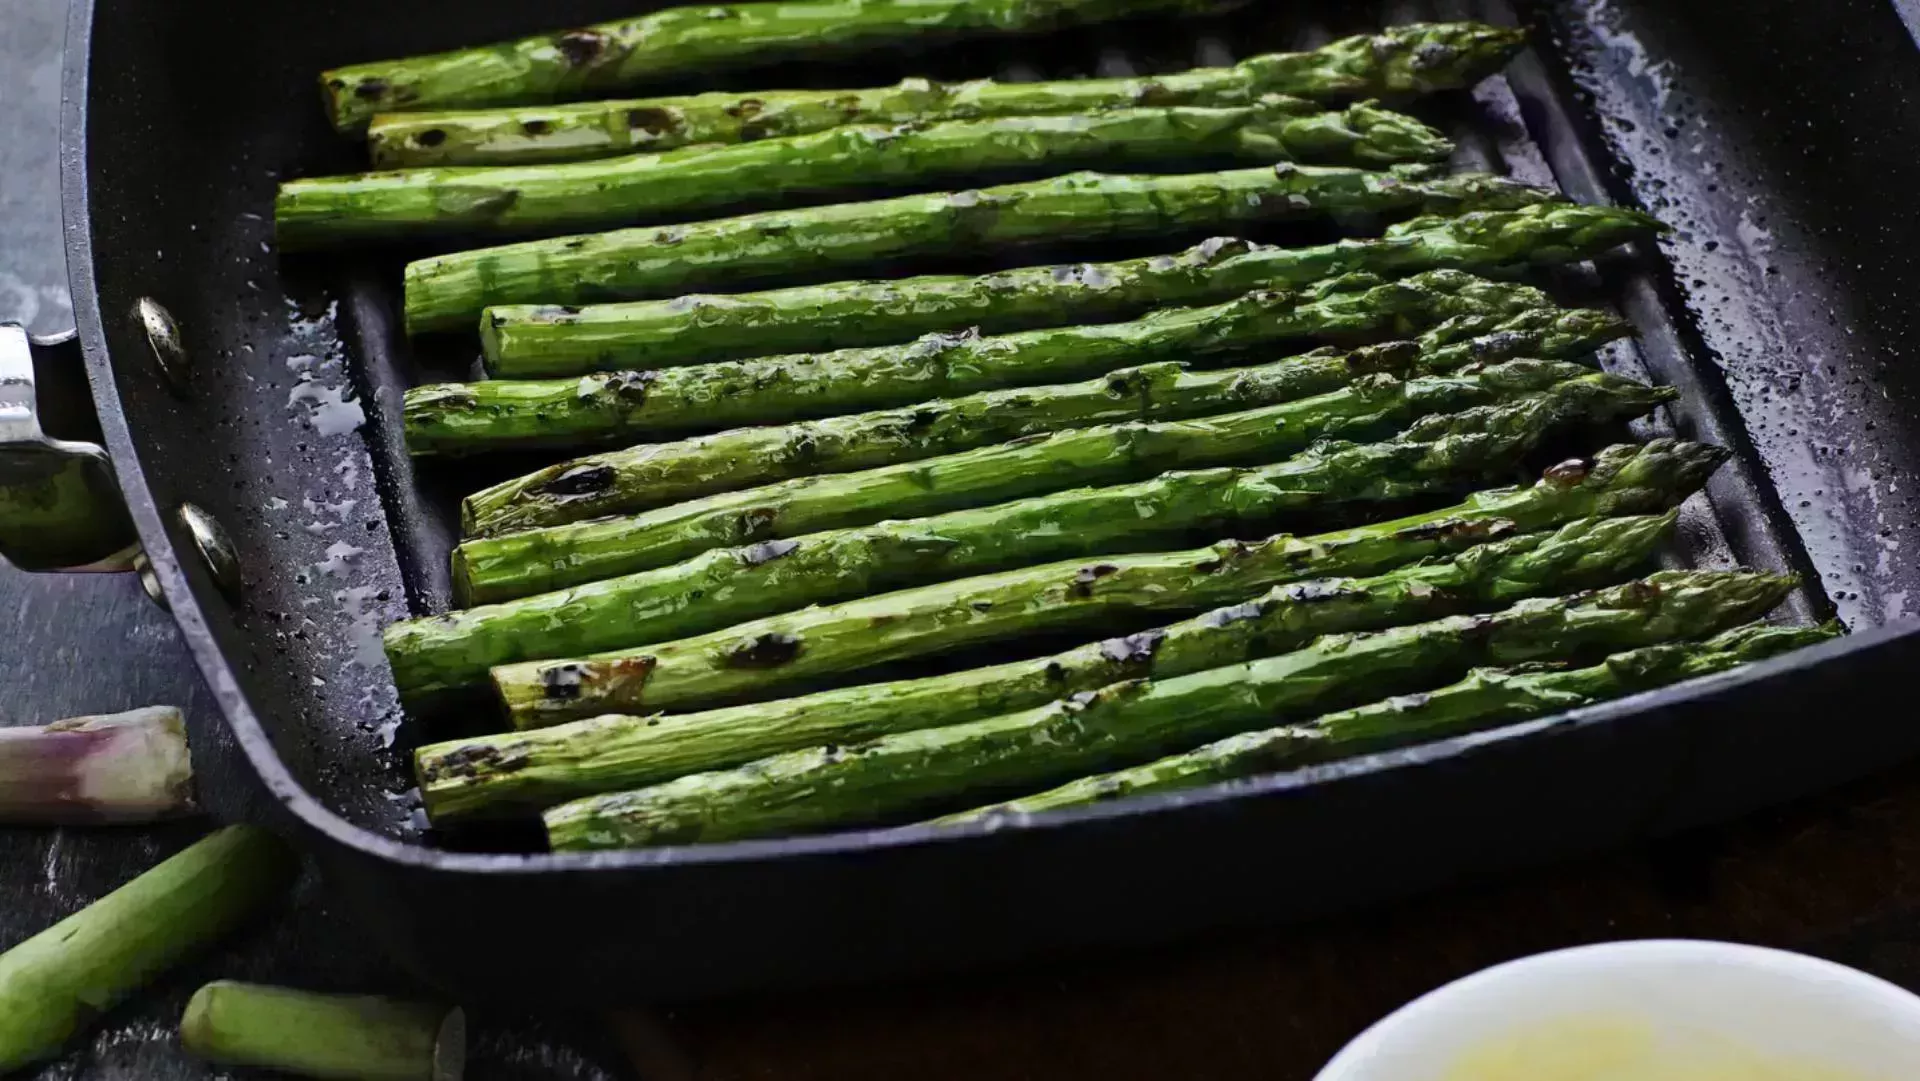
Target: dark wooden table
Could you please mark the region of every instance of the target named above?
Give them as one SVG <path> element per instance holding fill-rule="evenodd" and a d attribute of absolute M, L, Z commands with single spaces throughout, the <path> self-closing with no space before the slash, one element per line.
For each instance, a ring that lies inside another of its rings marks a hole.
<path fill-rule="evenodd" d="M 1907 767 L 1846 791 L 1729 827 L 1303 927 L 916 986 L 623 1014 L 613 1021 L 475 1013 L 476 1079 L 676 1078 L 964 1081 L 1085 1078 L 1303 1081 L 1349 1037 L 1408 998 L 1487 964 L 1563 945 L 1629 937 L 1702 936 L 1777 945 L 1821 954 L 1920 989 L 1920 768 Z M 246 814 L 237 763 L 170 623 L 128 578 L 34 578 L 0 568 L 0 684 L 8 693 L 0 723 L 32 723 L 72 714 L 172 701 L 196 713 L 198 769 L 220 814 Z M 112 1014 L 69 1057 L 38 1074 L 42 1081 L 169 1080 L 220 1076 L 182 1056 L 172 1037 L 179 1010 L 195 985 L 221 975 L 326 989 L 409 992 L 405 977 L 369 952 L 311 877 L 276 916 Z M 0 30 L 0 316 L 56 331 L 69 319 L 60 246 L 54 131 L 64 0 L 8 0 Z M 107 832 L 0 830 L 0 947 L 12 943 L 94 898 L 193 838 L 203 824 Z"/>

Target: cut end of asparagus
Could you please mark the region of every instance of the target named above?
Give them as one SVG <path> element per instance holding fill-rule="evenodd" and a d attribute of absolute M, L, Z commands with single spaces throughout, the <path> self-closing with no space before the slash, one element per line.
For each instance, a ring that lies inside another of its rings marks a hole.
<path fill-rule="evenodd" d="M 466 1034 L 462 1009 L 369 996 L 329 995 L 233 981 L 217 981 L 201 987 L 188 1003 L 180 1024 L 181 1043 L 190 1054 L 219 1064 L 261 1067 L 317 1077 L 403 1079 L 410 1081 L 458 1081 L 464 1074 Z"/>
<path fill-rule="evenodd" d="M 193 776 L 183 717 L 174 707 L 152 707 L 119 714 L 73 718 L 44 726 L 0 729 L 0 821 L 43 823 L 72 822 L 141 822 L 185 813 L 193 809 Z"/>

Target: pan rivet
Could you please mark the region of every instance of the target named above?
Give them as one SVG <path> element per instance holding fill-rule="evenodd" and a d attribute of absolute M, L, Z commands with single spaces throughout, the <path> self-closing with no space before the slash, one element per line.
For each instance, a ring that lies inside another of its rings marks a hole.
<path fill-rule="evenodd" d="M 241 595 L 241 578 L 238 556 L 224 528 L 206 511 L 191 503 L 182 503 L 176 515 L 189 536 L 193 547 L 218 588 L 229 601 L 237 603 Z"/>
<path fill-rule="evenodd" d="M 148 597 L 163 611 L 170 611 L 170 605 L 160 585 L 157 575 L 145 553 L 141 552 L 134 557 L 132 568 Z"/>
<path fill-rule="evenodd" d="M 178 324 L 168 310 L 150 297 L 138 298 L 133 311 L 148 340 L 154 360 L 171 388 L 178 393 L 187 393 L 190 373 L 190 360 L 182 340 Z"/>

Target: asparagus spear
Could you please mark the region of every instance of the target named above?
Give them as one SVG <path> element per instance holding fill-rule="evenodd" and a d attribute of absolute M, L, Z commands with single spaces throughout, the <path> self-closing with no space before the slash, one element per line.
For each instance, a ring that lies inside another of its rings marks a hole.
<path fill-rule="evenodd" d="M 288 250 L 427 236 L 550 233 L 649 224 L 800 196 L 846 196 L 1039 169 L 1058 171 L 1081 167 L 1160 168 L 1193 160 L 1298 161 L 1367 166 L 1444 161 L 1453 148 L 1443 135 L 1412 118 L 1365 103 L 1334 111 L 1304 99 L 1277 97 L 1233 108 L 1132 108 L 1091 114 L 1003 117 L 909 125 L 849 125 L 814 134 L 729 146 L 699 145 L 673 151 L 571 163 L 424 169 L 303 179 L 281 183 L 275 206 L 276 239 Z"/>
<path fill-rule="evenodd" d="M 1404 744 L 1457 735 L 1563 711 L 1728 670 L 1830 639 L 1842 633 L 1838 624 L 1791 628 L 1752 622 L 1704 641 L 1653 645 L 1613 655 L 1595 666 L 1570 669 L 1561 664 L 1472 671 L 1464 680 L 1436 691 L 1394 697 L 1297 724 L 1239 734 L 1140 766 L 1080 779 L 1044 792 L 941 818 L 943 824 L 1018 819 L 1042 811 L 1245 778 Z"/>
<path fill-rule="evenodd" d="M 1347 388 L 1295 402 L 1197 420 L 1111 425 L 1055 433 L 942 457 L 775 485 L 738 494 L 756 516 L 749 536 L 813 534 L 779 546 L 776 560 L 764 540 L 747 549 L 712 550 L 677 568 L 677 575 L 648 574 L 646 593 L 668 581 L 696 584 L 703 598 L 698 615 L 672 604 L 673 637 L 687 633 L 690 620 L 719 620 L 748 601 L 719 587 L 746 572 L 766 579 L 751 598 L 758 606 L 777 603 L 775 580 L 835 578 L 842 596 L 898 587 L 901 574 L 920 574 L 954 560 L 1001 559 L 1013 554 L 990 524 L 1012 513 L 1022 522 L 1033 497 L 1084 486 L 1144 481 L 1167 471 L 1272 462 L 1324 438 L 1359 439 L 1384 436 L 1420 418 L 1511 400 L 1573 380 L 1582 384 L 1589 415 L 1604 419 L 1641 414 L 1673 396 L 1672 391 L 1596 374 L 1570 361 L 1516 361 L 1486 369 L 1403 382 L 1386 375 L 1369 376 Z M 463 544 L 453 554 L 456 589 L 464 604 L 490 604 L 644 571 L 670 561 L 644 538 L 659 537 L 674 551 L 691 547 L 685 530 L 664 538 L 644 517 L 572 524 Z M 1070 527 L 1072 493 L 1050 500 L 1047 512 L 1080 543 L 1100 545 L 1190 526 L 1178 509 L 1160 507 L 1152 482 L 1123 497 L 1158 508 L 1150 523 L 1122 514 Z M 884 523 L 827 536 L 813 529 Z M 739 531 L 742 521 L 734 511 L 721 528 Z M 859 556 L 828 552 L 852 544 Z M 622 587 L 625 607 L 637 596 Z"/>
<path fill-rule="evenodd" d="M 1417 345 L 1388 343 L 1343 354 L 1327 349 L 1248 368 L 1193 372 L 1180 363 L 1162 362 L 1113 372 L 1084 383 L 983 393 L 902 408 L 781 426 L 737 429 L 669 444 L 652 444 L 570 460 L 484 490 L 463 501 L 463 525 L 469 536 L 485 536 L 622 514 L 789 478 L 849 471 L 941 455 L 1069 428 L 1138 420 L 1179 419 L 1289 401 L 1345 386 L 1364 373 L 1439 374 L 1466 364 L 1517 355 L 1556 357 L 1579 355 L 1630 332 L 1627 324 L 1602 310 L 1537 308 L 1495 325 L 1490 334 L 1457 342 L 1453 337 L 1481 327 L 1477 318 L 1451 319 L 1422 335 Z"/>
<path fill-rule="evenodd" d="M 183 717 L 175 707 L 153 707 L 111 715 L 74 718 L 39 727 L 0 727 L 0 822 L 148 821 L 191 810 L 193 776 Z"/>
<path fill-rule="evenodd" d="M 561 850 L 718 841 L 911 816 L 982 793 L 1045 785 L 1085 772 L 1127 765 L 1270 722 L 1304 716 L 1451 678 L 1474 664 L 1571 658 L 1592 649 L 1621 649 L 1701 636 L 1758 616 L 1779 602 L 1794 582 L 1789 577 L 1735 572 L 1663 572 L 1627 585 L 1570 597 L 1524 601 L 1495 614 L 1456 616 L 1382 631 L 1329 636 L 1292 653 L 1158 681 L 1136 680 L 1077 694 L 1039 708 L 966 723 L 781 754 L 729 770 L 700 773 L 625 793 L 590 797 L 552 808 L 544 816 L 552 846 Z"/>
<path fill-rule="evenodd" d="M 983 338 L 971 332 L 930 335 L 908 345 L 867 347 L 653 371 L 614 372 L 567 379 L 431 385 L 408 390 L 404 410 L 407 443 L 413 454 L 455 454 L 514 447 L 555 446 L 835 415 L 993 389 L 1102 375 L 1131 362 L 1191 358 L 1304 337 L 1380 338 L 1424 330 L 1458 316 L 1473 316 L 1476 331 L 1538 306 L 1538 291 L 1480 279 L 1457 271 L 1434 271 L 1414 278 L 1382 283 L 1366 275 L 1337 279 L 1305 291 L 1259 291 L 1211 308 L 1167 308 L 1132 322 L 1046 329 Z"/>
<path fill-rule="evenodd" d="M 1486 271 L 1526 264 L 1553 265 L 1588 258 L 1659 231 L 1659 222 L 1640 212 L 1617 207 L 1548 203 L 1511 210 L 1477 211 L 1455 217 L 1427 217 L 1392 225 L 1382 238 L 1348 239 L 1309 248 L 1281 248 L 1216 237 L 1183 252 L 1119 262 L 1022 268 L 978 277 L 933 276 L 794 287 L 757 293 L 680 296 L 675 299 L 596 305 L 575 309 L 550 304 L 489 307 L 479 323 L 487 369 L 497 378 L 541 378 L 636 367 L 667 367 L 838 346 L 882 345 L 926 333 L 971 326 L 989 334 L 1071 323 L 1133 318 L 1156 306 L 1220 302 L 1257 288 L 1303 285 L 1353 272 L 1400 274 L 1440 268 Z"/>
<path fill-rule="evenodd" d="M 1399 96 L 1466 87 L 1503 66 L 1525 41 L 1521 31 L 1470 23 L 1400 25 L 1376 35 L 1346 38 L 1304 53 L 1259 55 L 1230 66 L 1155 76 L 1014 83 L 979 80 L 945 84 L 915 77 L 885 88 L 709 93 L 691 96 L 523 106 L 490 110 L 391 113 L 373 116 L 367 134 L 372 160 L 378 169 L 462 165 L 510 165 L 591 159 L 637 152 L 659 152 L 696 144 L 733 144 L 810 134 L 851 124 L 890 124 L 1052 114 L 1081 114 L 1142 105 L 1237 106 L 1277 93 L 1323 98 Z"/>
<path fill-rule="evenodd" d="M 1095 560 L 1050 563 L 762 618 L 696 637 L 567 659 L 540 660 L 496 666 L 491 680 L 516 727 L 533 727 L 597 713 L 700 708 L 722 701 L 766 699 L 797 685 L 823 685 L 873 666 L 969 646 L 1050 632 L 1079 630 L 1116 614 L 1188 605 L 1184 595 L 1143 600 L 1138 589 L 1162 587 L 1171 565 L 1207 575 L 1240 558 L 1237 548 L 1180 564 L 1190 554 L 1104 555 Z M 1315 455 L 1291 463 L 1301 471 L 1289 478 L 1287 469 L 1263 471 L 1229 492 L 1271 512 L 1349 497 L 1339 487 L 1361 477 L 1315 468 Z M 1363 462 L 1373 452 L 1429 456 L 1436 464 L 1456 454 L 1461 465 L 1507 441 L 1505 437 L 1453 436 L 1411 450 L 1382 445 L 1330 450 L 1327 455 L 1363 473 L 1379 469 Z M 1392 486 L 1404 494 L 1419 490 L 1417 470 L 1394 469 L 1415 483 Z M 570 623 L 552 628 L 556 637 L 596 632 Z M 412 668 L 415 658 L 403 655 L 401 667 Z"/>
<path fill-rule="evenodd" d="M 1273 166 L 1202 174 L 1131 176 L 1081 172 L 1030 183 L 757 213 L 711 221 L 539 240 L 433 257 L 408 264 L 405 275 L 405 316 L 410 333 L 467 329 L 488 306 L 521 303 L 570 305 L 665 296 L 778 279 L 818 278 L 911 256 L 997 252 L 1043 242 L 1180 235 L 1248 222 L 1330 216 L 1431 214 L 1516 207 L 1563 200 L 1555 193 L 1489 175 L 1434 176 L 1427 167 L 1403 166 L 1387 171 L 1281 163 Z"/>
<path fill-rule="evenodd" d="M 444 53 L 358 64 L 322 73 L 321 88 L 330 119 L 340 132 L 359 131 L 376 112 L 514 104 L 596 96 L 637 84 L 675 77 L 709 77 L 715 69 L 813 58 L 948 39 L 956 35 L 1036 33 L 1070 25 L 1094 23 L 1147 14 L 1198 15 L 1225 9 L 1224 0 L 813 0 L 803 5 L 770 0 L 718 8 L 706 5 L 676 7 L 636 17 Z M 1446 56 L 1448 65 L 1463 59 Z"/>
<path fill-rule="evenodd" d="M 869 523 L 887 516 L 934 512 L 904 508 L 955 508 L 980 502 L 981 484 L 1048 484 L 1046 476 L 970 475 L 965 469 L 936 466 L 958 457 L 961 467 L 977 461 L 997 461 L 1018 450 L 985 448 L 930 460 L 914 457 L 905 462 L 853 473 L 804 476 L 755 488 L 724 492 L 626 517 L 604 517 L 467 540 L 454 550 L 454 572 L 464 595 L 476 598 L 499 595 L 503 588 L 539 589 L 541 584 L 588 578 L 664 565 L 713 548 L 794 536 L 802 533 Z M 1423 370 L 1457 371 L 1482 343 L 1490 354 L 1539 339 L 1523 334 L 1512 338 L 1496 336 L 1424 352 L 1417 359 Z M 1301 384 L 1324 368 L 1311 356 L 1301 360 Z M 1049 452 L 1039 450 L 1040 461 L 1051 465 Z M 1418 383 L 1419 390 L 1452 384 Z M 1530 371 L 1550 362 L 1534 361 Z"/>
<path fill-rule="evenodd" d="M 353 1081 L 459 1081 L 464 1072 L 466 1028 L 462 1009 L 369 996 L 324 995 L 278 987 L 222 980 L 202 986 L 189 1001 L 180 1024 L 181 1046 L 194 1056 L 224 1065 L 261 1067 L 318 1078 L 335 1078 Z"/>
<path fill-rule="evenodd" d="M 0 1075 L 53 1056 L 87 1024 L 179 960 L 222 936 L 289 887 L 298 870 L 298 859 L 268 832 L 238 825 L 215 832 L 66 919 L 0 955 Z"/>
<path fill-rule="evenodd" d="M 733 766 L 785 751 L 967 721 L 1039 706 L 1061 696 L 1132 678 L 1167 678 L 1296 648 L 1317 635 L 1379 628 L 1508 603 L 1520 597 L 1611 583 L 1648 560 L 1670 531 L 1675 514 L 1579 519 L 1556 531 L 1522 534 L 1360 578 L 1320 578 L 1276 587 L 1262 598 L 1165 627 L 1101 641 L 1056 655 L 953 674 L 834 691 L 788 700 L 663 717 L 604 716 L 533 731 L 448 741 L 416 750 L 415 771 L 427 812 L 436 822 L 523 807 L 541 808 L 581 796 L 660 782 L 685 774 Z M 1185 603 L 1240 599 L 1247 595 L 1202 579 Z"/>

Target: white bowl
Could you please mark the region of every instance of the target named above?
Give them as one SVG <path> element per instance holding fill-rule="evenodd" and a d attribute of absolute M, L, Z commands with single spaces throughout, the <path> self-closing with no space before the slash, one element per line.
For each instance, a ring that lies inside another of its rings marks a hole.
<path fill-rule="evenodd" d="M 1580 947 L 1521 959 L 1473 974 L 1417 999 L 1368 1029 L 1321 1070 L 1315 1081 L 1915 1081 L 1920 1078 L 1920 998 L 1873 976 L 1815 958 L 1770 949 L 1705 941 L 1653 940 Z"/>

